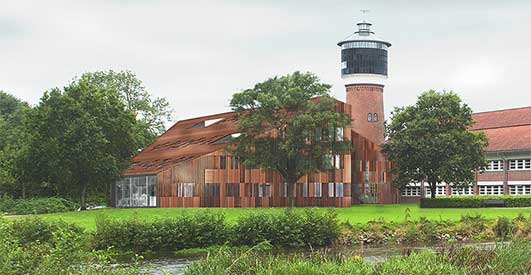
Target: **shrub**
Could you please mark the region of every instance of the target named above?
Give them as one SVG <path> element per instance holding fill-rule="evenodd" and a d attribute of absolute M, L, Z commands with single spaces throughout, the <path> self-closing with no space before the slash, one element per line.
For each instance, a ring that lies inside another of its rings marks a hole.
<path fill-rule="evenodd" d="M 18 215 L 36 214 L 51 213 L 72 211 L 78 208 L 76 203 L 66 200 L 67 199 L 53 197 L 49 198 L 16 199 L 16 200 L 9 197 L 0 198 L 0 212 L 4 212 L 9 214 Z"/>
<path fill-rule="evenodd" d="M 421 208 L 477 208 L 486 207 L 486 201 L 491 200 L 500 200 L 504 201 L 504 207 L 531 207 L 531 196 L 526 195 L 524 196 L 520 195 L 516 196 L 512 195 L 503 195 L 501 196 L 455 196 L 449 197 L 427 198 L 422 198 L 420 204 Z"/>
<path fill-rule="evenodd" d="M 125 251 L 132 250 L 137 252 L 148 251 L 152 251 L 177 250 L 189 248 L 197 248 L 223 244 L 227 241 L 229 234 L 229 229 L 222 214 L 205 211 L 198 211 L 200 212 L 186 213 L 176 218 L 166 219 L 144 220 L 139 218 L 121 220 L 108 218 L 104 216 L 97 217 L 96 222 L 96 230 L 93 236 L 95 248 L 104 249 L 112 246 L 117 249 Z"/>
<path fill-rule="evenodd" d="M 19 274 L 34 274 L 38 275 L 61 274 L 140 274 L 139 266 L 128 267 L 112 264 L 108 250 L 95 252 L 88 250 L 86 235 L 81 234 L 78 228 L 62 222 L 47 222 L 37 219 L 23 219 L 10 222 L 0 217 L 0 274 L 12 275 Z M 31 230 L 41 230 L 45 232 L 37 232 L 30 234 Z"/>
<path fill-rule="evenodd" d="M 340 230 L 339 224 L 336 213 L 332 211 L 325 212 L 312 209 L 306 209 L 303 211 L 297 211 L 292 209 L 288 209 L 280 213 L 254 213 L 246 215 L 240 217 L 234 229 L 234 243 L 237 245 L 255 245 L 264 241 L 270 241 L 272 245 L 282 247 L 300 247 L 305 246 L 320 247 L 330 244 L 338 238 Z"/>
<path fill-rule="evenodd" d="M 37 217 L 30 217 L 32 218 L 14 219 L 10 225 L 13 238 L 17 240 L 19 244 L 24 245 L 36 242 L 53 244 L 54 239 L 53 234 L 61 230 L 68 231 L 82 236 L 83 230 L 78 226 L 73 224 L 69 224 L 62 221 L 51 222 L 47 222 Z"/>
<path fill-rule="evenodd" d="M 512 233 L 512 226 L 511 222 L 508 218 L 504 217 L 499 217 L 496 222 L 494 229 L 496 236 L 497 237 L 503 240 L 506 240 L 508 236 Z"/>

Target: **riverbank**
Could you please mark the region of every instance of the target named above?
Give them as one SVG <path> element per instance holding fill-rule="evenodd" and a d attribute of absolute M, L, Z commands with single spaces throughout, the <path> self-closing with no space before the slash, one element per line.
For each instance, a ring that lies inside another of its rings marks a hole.
<path fill-rule="evenodd" d="M 462 216 L 475 216 L 480 215 L 487 219 L 495 219 L 501 216 L 511 219 L 516 217 L 520 214 L 527 216 L 531 215 L 531 208 L 496 208 L 444 209 L 431 209 L 421 208 L 416 204 L 397 204 L 379 205 L 372 204 L 368 205 L 358 205 L 347 208 L 334 208 L 340 222 L 359 223 L 366 223 L 370 221 L 382 219 L 391 222 L 404 222 L 406 214 L 410 220 L 418 220 L 422 218 L 426 218 L 432 220 L 440 220 L 459 221 Z M 37 215 L 46 220 L 62 220 L 70 223 L 74 223 L 89 231 L 94 231 L 96 227 L 96 218 L 100 215 L 104 215 L 111 218 L 122 219 L 134 218 L 149 219 L 171 218 L 180 216 L 184 213 L 193 213 L 206 211 L 223 214 L 228 224 L 235 224 L 239 216 L 254 213 L 275 213 L 282 212 L 285 208 L 185 208 L 110 208 L 106 209 L 101 209 L 85 211 L 78 211 L 59 213 Z M 295 210 L 298 211 L 303 211 L 303 207 Z M 324 212 L 327 209 L 317 208 Z"/>
<path fill-rule="evenodd" d="M 492 248 L 470 247 L 450 247 L 446 250 L 438 253 L 430 252 L 408 253 L 404 255 L 393 256 L 383 261 L 375 262 L 366 261 L 359 255 L 355 253 L 336 254 L 323 251 L 317 251 L 311 254 L 287 255 L 269 253 L 263 246 L 245 250 L 221 250 L 189 265 L 184 274 L 188 275 L 233 274 L 295 274 L 299 275 L 322 274 L 371 275 L 394 275 L 398 274 L 411 275 L 519 275 L 530 274 L 531 266 L 531 244 L 527 242 L 518 242 L 511 244 L 502 244 L 496 245 Z"/>

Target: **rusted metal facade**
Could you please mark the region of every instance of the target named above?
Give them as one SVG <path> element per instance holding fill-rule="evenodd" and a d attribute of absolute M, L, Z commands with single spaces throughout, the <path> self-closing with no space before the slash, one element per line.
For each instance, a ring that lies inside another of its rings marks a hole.
<path fill-rule="evenodd" d="M 224 149 L 230 144 L 230 136 L 236 132 L 234 112 L 180 121 L 133 158 L 133 165 L 123 174 L 124 178 L 114 186 L 114 205 L 121 207 L 287 207 L 287 187 L 278 172 L 244 167 Z M 294 193 L 296 206 L 348 207 L 355 203 L 392 203 L 397 201 L 397 191 L 392 189 L 388 174 L 390 167 L 383 157 L 378 146 L 356 133 L 349 127 L 342 131 L 345 139 L 351 140 L 353 149 L 352 153 L 338 156 L 333 159 L 335 169 L 305 176 L 298 180 Z M 149 179 L 156 177 L 156 189 L 136 186 L 137 177 Z M 350 105 L 337 101 L 336 111 L 351 114 Z M 143 190 L 156 193 L 156 203 L 153 204 L 152 194 L 142 194 Z M 147 197 L 148 204 L 137 205 L 136 202 L 144 202 L 143 197 Z M 216 121 L 211 125 L 206 125 L 210 121 Z"/>

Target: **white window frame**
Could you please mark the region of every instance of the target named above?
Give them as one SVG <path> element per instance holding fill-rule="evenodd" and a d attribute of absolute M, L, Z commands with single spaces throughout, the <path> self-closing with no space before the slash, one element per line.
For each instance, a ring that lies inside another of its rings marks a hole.
<path fill-rule="evenodd" d="M 406 186 L 401 192 L 401 196 L 404 197 L 419 197 L 421 192 L 420 186 Z"/>
<path fill-rule="evenodd" d="M 509 160 L 509 170 L 515 171 L 530 170 L 531 170 L 531 158 L 524 158 L 520 159 L 513 159 Z"/>
<path fill-rule="evenodd" d="M 504 171 L 504 161 L 502 160 L 490 160 L 488 163 L 488 164 L 485 169 L 485 171 L 489 172 L 498 171 Z"/>

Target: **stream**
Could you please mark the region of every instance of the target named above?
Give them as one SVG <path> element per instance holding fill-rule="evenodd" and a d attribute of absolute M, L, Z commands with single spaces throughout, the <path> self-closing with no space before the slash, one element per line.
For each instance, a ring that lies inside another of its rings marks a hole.
<path fill-rule="evenodd" d="M 358 253 L 365 261 L 372 262 L 381 262 L 392 256 L 408 254 L 414 252 L 430 251 L 438 253 L 447 250 L 450 246 L 458 247 L 471 246 L 483 249 L 491 249 L 495 247 L 496 243 L 492 242 L 488 242 L 484 243 L 464 243 L 450 244 L 446 243 L 442 244 L 426 244 L 422 245 L 418 244 L 412 245 L 401 245 L 397 244 L 353 246 L 330 250 L 330 253 Z M 144 260 L 141 264 L 142 270 L 151 274 L 159 275 L 168 274 L 183 274 L 186 266 L 195 261 L 201 259 L 201 256 L 189 257 L 184 258 L 180 257 L 173 257 L 161 257 Z M 305 253 L 309 251 L 295 251 L 294 253 Z"/>

